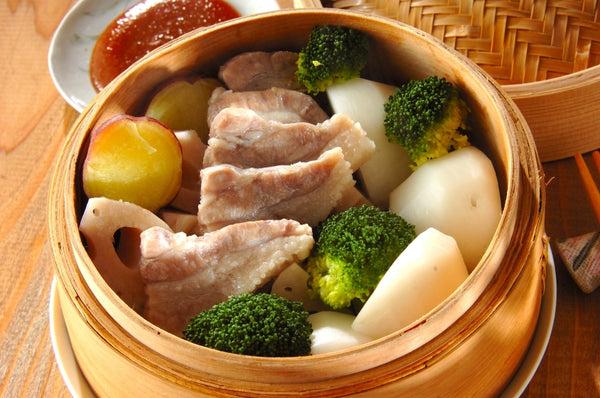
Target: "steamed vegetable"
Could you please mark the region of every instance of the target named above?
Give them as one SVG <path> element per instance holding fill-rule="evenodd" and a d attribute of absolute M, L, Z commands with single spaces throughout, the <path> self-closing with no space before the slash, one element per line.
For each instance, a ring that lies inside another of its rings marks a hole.
<path fill-rule="evenodd" d="M 375 144 L 375 152 L 371 159 L 361 166 L 358 171 L 360 183 L 373 204 L 387 210 L 390 192 L 408 177 L 412 171 L 410 167 L 411 161 L 405 148 L 398 144 L 389 142 L 385 134 L 384 121 L 384 104 L 395 91 L 397 87 L 362 78 L 356 78 L 346 82 L 333 85 L 327 88 L 326 93 L 333 112 L 347 115 L 360 124 L 370 138 Z"/>
<path fill-rule="evenodd" d="M 222 84 L 216 79 L 196 76 L 188 79 L 178 78 L 171 80 L 158 90 L 152 97 L 147 107 L 145 115 L 151 117 L 160 121 L 175 131 L 186 130 L 194 130 L 201 138 L 203 142 L 208 142 L 207 103 L 214 89 Z"/>
<path fill-rule="evenodd" d="M 358 314 L 352 326 L 355 331 L 377 338 L 387 335 L 403 328 L 418 319 L 436 306 L 453 293 L 467 277 L 468 273 L 460 252 L 454 239 L 432 228 L 430 228 L 420 234 L 400 255 L 386 273 L 377 287 Z"/>
<path fill-rule="evenodd" d="M 307 284 L 309 276 L 305 269 L 298 264 L 294 263 L 281 272 L 275 279 L 271 287 L 271 293 L 288 299 L 294 301 L 302 302 L 305 310 L 311 312 L 330 310 L 320 299 L 309 297 L 307 290 Z"/>
<path fill-rule="evenodd" d="M 157 120 L 145 116 L 135 117 L 123 114 L 119 114 L 104 122 L 92 132 L 88 149 L 83 165 L 82 174 L 83 189 L 88 197 L 105 197 L 116 200 L 128 201 L 154 212 L 166 205 L 174 198 L 180 189 L 182 177 L 182 153 L 181 144 L 172 130 Z"/>
<path fill-rule="evenodd" d="M 331 216 L 318 226 L 315 232 L 315 244 L 307 261 L 309 296 L 319 297 L 328 305 L 335 309 L 349 307 L 354 298 L 365 302 L 381 278 L 395 259 L 415 237 L 414 226 L 392 212 L 381 210 L 374 206 L 362 205 Z"/>
<path fill-rule="evenodd" d="M 358 76 L 366 64 L 369 50 L 369 37 L 361 31 L 346 27 L 331 25 L 318 25 L 313 27 L 307 43 L 300 51 L 297 64 L 298 68 L 296 73 L 299 83 L 305 87 L 308 93 L 315 94 L 324 91 L 329 86 L 333 84 L 346 81 Z"/>
<path fill-rule="evenodd" d="M 99 197 L 89 199 L 87 203 L 79 225 L 80 231 L 85 239 L 89 256 L 92 261 L 106 282 L 125 303 L 135 309 L 143 308 L 145 300 L 144 284 L 140 276 L 138 260 L 140 251 L 139 244 L 139 232 L 155 226 L 170 230 L 170 228 L 165 222 L 155 214 L 144 208 L 129 202 Z M 117 234 L 120 238 L 115 241 Z"/>
<path fill-rule="evenodd" d="M 416 232 L 420 233 L 431 227 L 453 237 L 457 242 L 469 270 L 471 272 L 481 259 L 491 240 L 499 223 L 502 208 L 497 176 L 490 160 L 483 152 L 473 146 L 469 146 L 453 152 L 443 157 L 427 162 L 421 166 L 390 195 L 390 210 L 415 225 Z"/>
<path fill-rule="evenodd" d="M 422 80 L 412 80 L 399 88 L 389 99 L 384 106 L 386 114 L 384 122 L 387 137 L 392 142 L 402 145 L 407 151 L 414 164 L 413 167 L 417 167 L 429 160 L 437 158 L 455 150 L 469 145 L 468 138 L 465 134 L 467 117 L 469 110 L 465 102 L 461 99 L 457 89 L 452 83 L 434 75 Z"/>
<path fill-rule="evenodd" d="M 304 356 L 310 354 L 312 326 L 308 320 L 308 312 L 304 311 L 301 303 L 292 301 L 275 295 L 264 293 L 252 294 L 248 293 L 237 296 L 232 296 L 227 300 L 214 306 L 191 319 L 188 325 L 183 332 L 185 339 L 197 344 L 222 351 L 246 355 L 272 357 Z"/>
<path fill-rule="evenodd" d="M 344 349 L 353 347 L 373 340 L 372 338 L 353 330 L 352 326 L 355 316 L 350 314 L 333 311 L 323 311 L 310 315 L 308 319 L 311 323 L 313 328 L 313 332 L 311 336 L 311 354 L 319 354 L 338 351 Z"/>
<path fill-rule="evenodd" d="M 313 230 L 315 243 L 306 262 L 302 262 L 308 252 L 276 276 L 272 274 L 258 284 L 253 292 L 231 297 L 193 317 L 183 332 L 186 340 L 211 348 L 236 354 L 275 357 L 328 353 L 366 343 L 410 325 L 453 293 L 477 264 L 487 248 L 498 223 L 502 209 L 497 178 L 490 160 L 480 151 L 470 145 L 466 132 L 469 109 L 452 84 L 436 76 L 410 82 L 399 88 L 359 77 L 369 54 L 369 37 L 360 31 L 338 26 L 315 26 L 307 44 L 299 54 L 296 76 L 307 92 L 314 94 L 326 91 L 333 114 L 345 114 L 362 127 L 376 146 L 376 154 L 353 174 L 359 182 L 352 192 L 360 194 L 361 204 L 344 211 L 337 208 Z M 146 195 L 146 191 L 168 192 L 169 197 L 145 207 L 156 212 L 174 230 L 201 235 L 206 233 L 197 218 L 200 182 L 207 132 L 205 127 L 176 133 L 164 126 L 178 141 L 171 140 L 171 146 L 178 146 L 177 175 L 165 183 L 177 182 L 176 188 L 137 189 L 135 194 Z M 147 282 L 139 279 L 139 266 L 132 266 L 112 251 L 107 255 L 97 251 L 100 246 L 110 248 L 115 230 L 98 231 L 90 228 L 91 212 L 82 219 L 81 229 L 90 243 L 90 256 L 96 258 L 108 282 L 127 303 L 135 307 L 148 307 Z M 208 78 L 199 85 L 180 80 L 173 82 L 152 99 L 148 111 L 168 124 L 188 126 L 206 121 L 182 111 L 196 105 L 184 104 L 186 98 L 199 97 L 204 115 L 214 79 Z M 154 213 L 127 202 L 143 210 L 137 213 L 142 226 L 155 223 Z M 137 146 L 148 128 L 139 128 L 132 135 Z M 248 264 L 258 265 L 271 258 L 263 252 Z M 162 124 L 146 115 L 137 122 Z M 176 330 L 180 332 L 191 315 L 186 314 Z M 99 206 L 108 200 L 92 199 L 89 204 Z M 128 223 L 119 233 L 126 239 L 129 232 Z M 101 146 L 92 139 L 91 154 Z M 307 206 L 302 211 L 310 215 L 315 207 Z M 107 171 L 113 171 L 114 162 L 107 161 Z M 83 186 L 89 186 L 92 167 Z M 117 214 L 125 202 L 118 202 Z M 108 224 L 120 225 L 112 218 Z"/>

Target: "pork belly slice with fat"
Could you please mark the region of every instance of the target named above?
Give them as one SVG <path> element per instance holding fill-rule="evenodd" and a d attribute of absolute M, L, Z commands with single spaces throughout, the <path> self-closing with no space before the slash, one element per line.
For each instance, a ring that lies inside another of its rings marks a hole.
<path fill-rule="evenodd" d="M 301 92 L 278 87 L 272 87 L 268 89 L 256 91 L 237 91 L 227 90 L 222 87 L 217 87 L 212 93 L 208 103 L 207 120 L 209 127 L 213 120 L 219 112 L 226 108 L 241 108 L 252 109 L 266 119 L 275 120 L 283 123 L 302 122 L 312 123 L 314 124 L 325 121 L 329 116 L 311 96 Z"/>
<path fill-rule="evenodd" d="M 240 91 L 263 90 L 272 87 L 281 87 L 296 90 L 300 89 L 301 87 L 296 76 L 298 53 L 286 51 L 265 52 L 259 51 L 242 53 L 233 57 L 220 67 L 218 76 L 226 85 L 230 89 L 236 91 Z"/>
<path fill-rule="evenodd" d="M 345 159 L 349 162 L 354 172 L 375 154 L 375 145 L 358 123 L 343 114 L 337 114 L 322 123 L 314 124 L 300 122 L 287 124 L 265 119 L 252 110 L 237 108 L 226 108 L 217 115 L 211 126 L 211 132 L 204 158 L 204 167 L 220 164 L 229 164 L 239 167 L 265 167 L 290 164 L 317 159 L 323 152 L 336 147 L 341 147 Z"/>
<path fill-rule="evenodd" d="M 354 186 L 351 165 L 345 160 L 341 148 L 337 147 L 326 152 L 314 161 L 261 168 L 240 168 L 229 165 L 220 165 L 204 168 L 201 172 L 201 200 L 198 209 L 199 223 L 211 231 L 233 223 L 252 220 L 289 218 L 314 226 L 327 217 L 346 191 Z"/>
<path fill-rule="evenodd" d="M 233 295 L 251 292 L 262 286 L 291 264 L 303 261 L 309 254 L 314 242 L 311 228 L 292 220 L 265 220 L 231 225 L 217 231 L 199 236 L 174 233 L 158 227 L 145 230 L 141 235 L 141 249 L 140 272 L 145 284 L 147 298 L 144 315 L 149 321 L 169 332 L 181 336 L 184 328 L 192 317 Z"/>

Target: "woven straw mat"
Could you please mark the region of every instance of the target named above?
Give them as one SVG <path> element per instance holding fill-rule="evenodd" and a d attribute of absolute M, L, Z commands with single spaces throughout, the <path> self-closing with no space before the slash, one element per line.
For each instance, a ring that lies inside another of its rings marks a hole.
<path fill-rule="evenodd" d="M 576 0 L 522 1 L 490 0 L 340 0 L 329 2 L 332 7 L 360 10 L 386 16 L 411 25 L 431 34 L 468 57 L 485 70 L 501 84 L 518 84 L 550 79 L 586 69 L 600 63 L 600 25 L 597 0 Z"/>

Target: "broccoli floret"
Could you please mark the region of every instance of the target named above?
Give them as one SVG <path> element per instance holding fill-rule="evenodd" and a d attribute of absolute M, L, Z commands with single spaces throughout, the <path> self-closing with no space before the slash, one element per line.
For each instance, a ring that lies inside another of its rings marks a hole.
<path fill-rule="evenodd" d="M 309 275 L 308 286 L 309 297 L 319 298 L 334 309 L 347 308 L 355 298 L 364 302 L 370 295 L 387 270 L 398 256 L 416 236 L 415 227 L 396 214 L 390 211 L 384 211 L 374 206 L 362 205 L 331 216 L 315 228 L 315 244 L 307 261 L 307 271 Z"/>
<path fill-rule="evenodd" d="M 306 46 L 300 51 L 297 63 L 298 68 L 296 73 L 299 83 L 305 87 L 308 93 L 316 94 L 325 90 L 330 85 L 343 82 L 360 76 L 361 70 L 366 66 L 369 49 L 369 37 L 363 32 L 342 26 L 328 25 L 319 25 L 313 27 Z"/>
<path fill-rule="evenodd" d="M 469 111 L 468 105 L 460 98 L 457 88 L 443 77 L 431 76 L 421 80 L 412 80 L 397 89 L 384 105 L 385 114 L 384 125 L 387 137 L 390 142 L 397 143 L 405 147 L 413 163 L 412 168 L 416 168 L 428 160 L 440 157 L 453 150 L 459 149 L 470 145 L 466 133 L 467 128 L 466 121 Z"/>
<path fill-rule="evenodd" d="M 236 296 L 231 296 L 225 301 L 216 305 L 192 318 L 183 333 L 185 339 L 197 344 L 222 351 L 252 356 L 275 357 L 301 356 L 310 354 L 312 326 L 308 319 L 308 313 L 303 308 L 302 303 L 293 301 L 273 294 L 263 293 L 246 293 Z"/>

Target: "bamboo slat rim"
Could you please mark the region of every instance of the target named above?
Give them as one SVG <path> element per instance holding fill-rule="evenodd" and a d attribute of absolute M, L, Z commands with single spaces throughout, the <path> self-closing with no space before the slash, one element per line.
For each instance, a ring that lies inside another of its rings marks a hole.
<path fill-rule="evenodd" d="M 118 322 L 128 315 L 127 308 L 101 279 L 87 255 L 77 232 L 77 207 L 74 203 L 77 192 L 76 176 L 79 154 L 91 129 L 103 117 L 102 112 L 117 112 L 123 109 L 110 102 L 115 100 L 110 91 L 127 81 L 137 83 L 146 75 L 138 68 L 133 68 L 114 82 L 83 112 L 66 140 L 67 149 L 62 153 L 51 189 L 50 204 L 50 237 L 60 282 L 64 285 L 71 300 L 96 333 L 124 355 L 130 350 L 131 360 L 139 361 L 135 365 L 146 366 L 154 359 L 169 367 L 165 377 L 176 379 L 179 374 L 183 377 L 177 383 L 202 384 L 203 380 L 193 379 L 201 371 L 169 359 L 165 353 L 171 351 L 180 358 L 200 353 L 200 357 L 209 356 L 207 349 L 184 344 L 173 336 L 157 336 L 161 331 L 140 319 L 132 319 L 125 328 Z M 500 91 L 493 91 L 488 104 L 506 104 L 508 112 L 490 122 L 516 123 L 516 134 L 522 136 L 520 141 L 508 134 L 493 138 L 501 141 L 509 169 L 506 173 L 506 203 L 511 205 L 526 195 L 520 214 L 526 214 L 528 218 L 521 223 L 516 214 L 502 218 L 500 230 L 512 236 L 514 227 L 527 228 L 522 234 L 514 236 L 510 242 L 519 243 L 518 249 L 510 253 L 506 260 L 501 259 L 507 250 L 508 242 L 500 241 L 486 252 L 486 260 L 499 262 L 507 267 L 501 269 L 514 269 L 515 273 L 502 281 L 505 288 L 520 277 L 519 267 L 524 267 L 519 256 L 530 253 L 531 246 L 521 244 L 520 239 L 530 240 L 533 246 L 543 230 L 543 201 L 537 160 L 529 132 L 514 104 Z M 451 297 L 447 305 L 466 304 L 481 294 L 491 307 L 474 311 L 475 322 L 464 318 L 454 328 L 472 328 L 469 333 L 459 334 L 458 340 L 448 335 L 444 343 L 454 347 L 483 324 L 487 316 L 502 304 L 506 296 L 497 289 L 472 292 L 474 296 L 459 300 Z M 314 370 L 315 358 L 264 359 L 260 371 L 266 371 L 279 364 L 299 366 L 301 376 Z M 399 351 L 396 335 L 384 340 L 352 350 L 351 355 L 355 357 L 380 343 L 379 352 Z M 235 355 L 216 352 L 212 360 L 216 363 L 238 365 L 244 367 L 257 366 L 253 362 Z M 355 18 L 355 23 L 368 29 L 369 23 L 353 13 L 321 11 L 322 15 L 334 22 L 336 16 L 347 15 Z M 474 274 L 470 281 L 494 280 L 499 269 L 490 267 Z M 476 88 L 498 86 L 477 70 L 472 70 L 473 76 L 479 83 Z M 346 353 L 321 356 L 319 366 L 336 365 Z M 367 388 L 388 381 L 387 377 L 401 378 L 408 375 L 396 372 L 371 381 L 361 381 Z M 358 383 L 358 375 L 349 375 L 328 384 L 343 392 L 346 378 Z M 440 348 L 425 344 L 420 352 L 430 352 L 428 359 L 441 358 Z M 147 357 L 143 358 L 145 338 L 155 341 L 162 340 Z M 222 384 L 224 388 L 235 388 L 222 375 L 212 376 L 207 383 Z M 432 318 L 431 324 L 443 322 L 443 310 L 437 318 Z M 406 25 L 407 30 L 428 41 L 421 33 Z M 461 57 L 459 64 L 468 69 L 472 64 Z M 313 14 L 313 12 L 294 11 L 294 15 Z M 192 37 L 187 36 L 177 41 L 176 46 Z M 120 336 L 130 339 L 127 343 L 113 337 Z M 288 384 L 290 374 L 280 375 Z M 239 368 L 225 371 L 229 377 Z M 158 59 L 155 53 L 144 60 Z M 523 151 L 527 152 L 526 161 L 522 164 Z M 124 105 L 125 110 L 133 105 L 130 101 Z M 129 86 L 125 84 L 122 88 L 130 94 Z M 269 19 L 270 15 L 246 19 L 262 18 Z M 392 22 L 373 17 L 383 23 Z M 96 285 L 91 288 L 87 285 L 90 281 Z M 207 28 L 200 36 L 212 30 Z M 517 191 L 524 186 L 523 194 Z M 243 24 L 233 21 L 230 25 Z M 437 41 L 431 41 L 432 45 L 437 46 Z M 87 269 L 78 272 L 78 267 Z M 414 355 L 407 360 L 416 360 Z M 295 388 L 293 383 L 286 388 Z M 92 308 L 101 304 L 103 308 Z M 100 296 L 100 302 L 93 301 Z M 117 97 L 117 101 L 127 97 Z M 201 358 L 204 362 L 211 359 Z"/>

